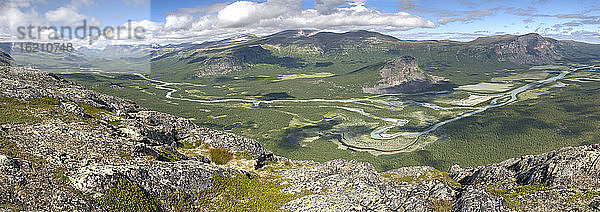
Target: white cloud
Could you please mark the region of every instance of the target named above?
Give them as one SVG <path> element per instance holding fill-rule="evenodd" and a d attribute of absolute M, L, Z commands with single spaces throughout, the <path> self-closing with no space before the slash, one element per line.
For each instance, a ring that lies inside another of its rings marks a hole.
<path fill-rule="evenodd" d="M 80 14 L 79 14 L 77 10 L 71 7 L 61 7 L 57 9 L 52 11 L 47 12 L 45 15 L 46 20 L 50 21 L 51 22 L 60 22 L 68 25 L 72 24 L 81 23 L 82 20 L 87 19 L 87 16 Z"/>
<path fill-rule="evenodd" d="M 179 16 L 175 15 L 170 15 L 166 17 L 165 28 L 165 29 L 170 30 L 174 30 L 181 29 L 185 27 L 189 27 L 189 23 L 190 25 L 194 18 L 188 15 Z"/>
<path fill-rule="evenodd" d="M 91 7 L 95 6 L 96 2 L 95 4 L 94 0 L 72 0 L 70 4 L 68 6 L 72 7 L 77 9 L 85 7 Z"/>
<path fill-rule="evenodd" d="M 141 27 L 142 27 L 147 31 L 151 32 L 155 32 L 159 31 L 163 28 L 164 24 L 147 20 L 143 20 L 139 21 L 132 21 L 131 24 L 132 24 L 132 28 Z"/>
<path fill-rule="evenodd" d="M 445 24 L 453 22 L 470 22 L 476 20 L 480 20 L 484 17 L 493 15 L 496 11 L 502 9 L 499 7 L 495 7 L 497 8 L 486 9 L 482 9 L 470 11 L 465 11 L 461 13 L 441 17 L 438 21 L 439 24 Z"/>
<path fill-rule="evenodd" d="M 346 0 L 315 0 L 315 4 L 314 9 L 321 13 L 325 14 L 335 12 L 336 8 L 347 4 L 349 2 Z"/>
<path fill-rule="evenodd" d="M 59 22 L 63 24 L 69 25 L 80 24 L 86 19 L 88 25 L 96 26 L 100 26 L 100 20 L 96 18 L 92 17 L 91 18 L 85 15 L 79 13 L 79 9 L 86 7 L 91 7 L 95 6 L 95 2 L 92 0 L 72 0 L 69 4 L 58 8 L 59 9 L 49 11 L 45 13 L 45 17 L 47 21 L 55 23 Z"/>
<path fill-rule="evenodd" d="M 11 37 L 16 34 L 16 28 L 20 26 L 27 26 L 31 24 L 35 25 L 36 24 L 42 23 L 42 19 L 35 10 L 31 9 L 27 9 L 31 4 L 35 0 L 22 0 L 16 1 L 0 1 L 0 33 L 3 39 L 7 39 Z"/>
<path fill-rule="evenodd" d="M 226 26 L 234 26 L 248 24 L 256 21 L 257 18 L 259 18 L 259 4 L 257 3 L 245 1 L 239 1 L 241 2 L 236 2 L 226 7 L 222 10 L 218 12 L 218 18 L 220 22 Z"/>
<path fill-rule="evenodd" d="M 217 17 L 218 17 L 219 25 L 225 27 L 241 27 L 251 25 L 259 22 L 263 20 L 276 19 L 284 19 L 297 14 L 300 12 L 302 7 L 299 1 L 292 0 L 276 1 L 272 0 L 264 3 L 258 3 L 246 1 L 242 1 L 234 2 L 218 12 Z"/>
<path fill-rule="evenodd" d="M 148 0 L 123 0 L 124 3 L 131 6 L 143 6 L 148 4 Z"/>
<path fill-rule="evenodd" d="M 6 7 L 7 6 L 17 8 L 29 7 L 35 3 L 39 2 L 43 2 L 46 0 L 5 0 L 0 2 L 0 6 Z M 4 5 L 4 4 L 8 4 L 9 5 Z"/>
<path fill-rule="evenodd" d="M 374 9 L 365 7 L 364 1 L 334 0 L 316 0 L 315 8 L 303 9 L 301 0 L 268 0 L 262 3 L 246 1 L 237 1 L 227 5 L 219 5 L 175 11 L 168 13 L 164 28 L 156 38 L 167 38 L 171 41 L 178 39 L 185 40 L 212 40 L 244 33 L 251 33 L 261 35 L 268 34 L 287 29 L 309 29 L 338 31 L 362 29 L 386 32 L 391 31 L 406 30 L 414 28 L 428 28 L 435 27 L 434 23 L 421 17 L 402 12 L 396 13 L 383 13 Z M 202 15 L 192 15 L 196 13 Z M 206 9 L 211 8 L 210 12 Z"/>

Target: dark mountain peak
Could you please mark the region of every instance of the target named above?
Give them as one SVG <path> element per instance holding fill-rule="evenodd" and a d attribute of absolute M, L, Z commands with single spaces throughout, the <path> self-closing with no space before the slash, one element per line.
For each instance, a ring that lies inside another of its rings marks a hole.
<path fill-rule="evenodd" d="M 297 30 L 286 30 L 279 32 L 266 36 L 264 37 L 308 37 L 314 34 L 315 33 L 320 32 L 317 30 L 299 29 Z"/>
<path fill-rule="evenodd" d="M 517 38 L 517 36 L 515 35 L 506 34 L 504 35 L 498 35 L 482 37 L 476 38 L 475 40 L 471 41 L 471 43 L 480 44 L 486 44 L 504 41 L 511 40 Z"/>
<path fill-rule="evenodd" d="M 541 36 L 540 34 L 534 33 L 529 33 L 527 34 L 521 35 L 516 37 L 515 41 L 518 42 L 529 45 L 540 45 L 547 44 L 551 43 L 554 44 L 558 43 L 558 41 L 554 39 L 546 37 Z"/>
<path fill-rule="evenodd" d="M 471 43 L 480 44 L 489 44 L 493 43 L 510 42 L 522 40 L 532 41 L 533 40 L 538 41 L 542 41 L 546 40 L 551 42 L 556 40 L 551 38 L 543 37 L 542 35 L 535 33 L 526 33 L 528 34 L 518 35 L 513 35 L 509 34 L 501 35 L 488 36 L 484 37 L 480 37 L 472 41 L 471 42 Z"/>
<path fill-rule="evenodd" d="M 356 30 L 354 31 L 350 31 L 342 34 L 345 36 L 369 38 L 374 37 L 378 39 L 393 41 L 401 41 L 397 38 L 389 35 L 382 34 L 382 33 L 364 30 Z"/>
<path fill-rule="evenodd" d="M 328 32 L 313 30 L 287 30 L 281 32 L 266 36 L 256 41 L 254 44 L 264 44 L 288 46 L 290 45 L 307 46 L 315 46 L 327 51 L 352 48 L 364 45 L 368 45 L 373 41 L 397 42 L 401 40 L 394 37 L 376 32 L 362 30 L 345 32 L 344 33 Z"/>
<path fill-rule="evenodd" d="M 473 44 L 490 45 L 498 56 L 500 61 L 508 61 L 520 64 L 529 64 L 536 65 L 549 64 L 561 58 L 558 49 L 559 46 L 558 41 L 551 38 L 547 38 L 535 33 L 530 33 L 522 35 L 502 35 L 479 38 L 473 41 Z"/>
<path fill-rule="evenodd" d="M 234 43 L 245 42 L 253 40 L 259 38 L 259 37 L 253 34 L 242 34 L 229 38 L 220 41 L 214 42 L 217 43 L 231 44 Z"/>
<path fill-rule="evenodd" d="M 534 39 L 548 39 L 550 38 L 546 38 L 537 33 L 528 33 L 526 34 L 517 36 L 517 38 L 521 38 Z"/>
<path fill-rule="evenodd" d="M 405 56 L 401 56 L 391 59 L 386 62 L 388 64 L 399 64 L 397 63 L 404 64 L 414 64 L 418 70 L 417 60 L 415 57 L 406 55 Z"/>

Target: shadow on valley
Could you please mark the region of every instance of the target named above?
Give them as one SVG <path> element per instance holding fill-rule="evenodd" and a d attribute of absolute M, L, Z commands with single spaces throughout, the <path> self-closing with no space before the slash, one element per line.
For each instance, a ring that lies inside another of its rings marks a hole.
<path fill-rule="evenodd" d="M 305 61 L 301 59 L 297 58 L 285 57 L 277 57 L 272 55 L 270 51 L 265 49 L 260 46 L 245 46 L 240 48 L 236 49 L 232 52 L 232 56 L 243 63 L 248 64 L 268 64 L 279 65 L 283 67 L 290 68 L 297 68 L 305 66 Z"/>
<path fill-rule="evenodd" d="M 339 120 L 331 120 L 324 123 L 322 122 L 316 125 L 313 125 L 301 127 L 288 128 L 282 133 L 281 138 L 277 144 L 278 147 L 287 151 L 293 151 L 300 150 L 301 146 L 300 145 L 300 141 L 304 138 L 312 136 L 318 136 L 321 138 L 332 139 L 335 134 L 329 133 L 335 126 L 340 124 L 343 122 Z"/>
<path fill-rule="evenodd" d="M 257 97 L 257 99 L 267 101 L 275 100 L 292 99 L 297 98 L 293 96 L 292 96 L 285 92 L 278 92 L 276 93 L 270 93 L 262 95 L 260 94 L 257 95 L 261 97 Z"/>
<path fill-rule="evenodd" d="M 444 167 L 454 165 L 449 161 L 440 159 L 436 159 L 430 151 L 426 150 L 419 150 L 415 152 L 415 153 L 417 157 L 417 161 L 421 164 L 438 168 L 440 167 Z"/>

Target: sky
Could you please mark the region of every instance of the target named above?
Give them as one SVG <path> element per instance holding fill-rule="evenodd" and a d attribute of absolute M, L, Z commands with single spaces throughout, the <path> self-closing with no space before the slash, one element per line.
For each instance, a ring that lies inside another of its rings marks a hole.
<path fill-rule="evenodd" d="M 371 30 L 391 35 L 404 40 L 446 40 L 469 41 L 478 37 L 505 34 L 524 34 L 533 32 L 556 39 L 581 41 L 591 43 L 600 43 L 600 5 L 598 1 L 582 0 L 479 0 L 447 0 L 443 1 L 427 0 L 230 0 L 38 0 L 0 0 L 0 41 L 19 40 L 18 27 L 37 26 L 80 26 L 84 20 L 89 25 L 97 26 L 102 30 L 110 26 L 118 27 L 122 26 L 143 27 L 145 34 L 144 39 L 107 39 L 101 36 L 79 41 L 72 39 L 79 44 L 100 48 L 108 44 L 149 43 L 163 44 L 187 42 L 202 42 L 222 39 L 243 34 L 266 35 L 289 29 L 309 29 L 338 32 L 357 30 Z M 53 29 L 44 29 L 39 32 L 42 39 L 57 32 Z"/>

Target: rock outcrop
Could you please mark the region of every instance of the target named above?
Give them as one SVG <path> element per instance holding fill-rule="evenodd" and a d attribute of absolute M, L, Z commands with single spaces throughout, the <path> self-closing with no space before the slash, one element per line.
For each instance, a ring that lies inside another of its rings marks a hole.
<path fill-rule="evenodd" d="M 0 81 L 3 112 L 14 112 L 16 118 L 4 116 L 7 120 L 0 120 L 0 136 L 2 140 L 0 151 L 0 204 L 14 210 L 98 210 L 102 208 L 100 198 L 119 185 L 123 180 L 134 185 L 150 196 L 160 199 L 179 192 L 194 193 L 209 188 L 215 175 L 229 177 L 249 174 L 248 170 L 252 170 L 274 159 L 273 154 L 261 146 L 257 141 L 232 134 L 199 127 L 187 119 L 145 109 L 130 101 L 90 91 L 54 75 L 20 67 L 0 67 Z M 243 169 L 234 169 L 216 165 L 210 161 L 206 152 L 211 149 L 221 149 L 232 154 L 241 154 L 254 165 Z M 185 149 L 198 153 L 184 155 L 179 152 L 182 146 L 189 146 Z M 163 210 L 169 210 L 168 206 L 162 206 Z"/>
<path fill-rule="evenodd" d="M 382 174 L 376 172 L 370 163 L 340 160 L 335 160 L 305 168 L 285 170 L 276 175 L 285 178 L 290 185 L 283 190 L 287 193 L 292 193 L 307 190 L 315 194 L 306 196 L 287 203 L 281 208 L 293 211 L 321 211 L 325 209 L 335 211 L 430 211 L 434 209 L 441 209 L 451 207 L 451 201 L 456 198 L 457 193 L 448 179 L 443 177 L 440 172 L 430 167 L 410 167 L 389 171 Z"/>
<path fill-rule="evenodd" d="M 549 38 L 542 37 L 541 35 L 534 33 L 530 33 L 512 38 L 493 44 L 493 50 L 498 56 L 500 61 L 508 61 L 520 64 L 528 64 L 537 65 L 550 64 L 561 58 L 561 55 L 558 49 L 559 45 L 559 41 Z"/>
<path fill-rule="evenodd" d="M 375 87 L 363 88 L 363 92 L 368 93 L 381 94 L 410 92 L 419 92 L 428 89 L 432 87 L 441 80 L 439 77 L 428 76 L 424 71 L 419 68 L 417 59 L 411 56 L 402 56 L 385 61 L 383 65 L 378 71 L 382 78 Z"/>
<path fill-rule="evenodd" d="M 557 211 L 590 210 L 596 205 L 594 198 L 598 199 L 600 192 L 600 144 L 575 147 L 569 147 L 535 156 L 524 156 L 520 158 L 509 159 L 500 163 L 472 168 L 463 169 L 457 166 L 452 167 L 450 177 L 460 183 L 467 188 L 483 188 L 504 198 L 503 201 L 514 207 L 518 203 L 518 209 L 528 211 Z"/>

